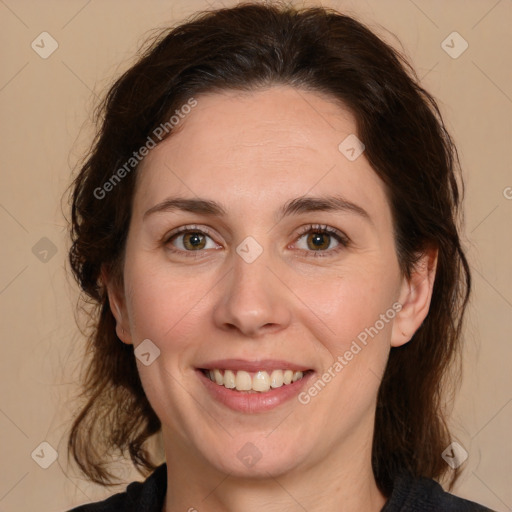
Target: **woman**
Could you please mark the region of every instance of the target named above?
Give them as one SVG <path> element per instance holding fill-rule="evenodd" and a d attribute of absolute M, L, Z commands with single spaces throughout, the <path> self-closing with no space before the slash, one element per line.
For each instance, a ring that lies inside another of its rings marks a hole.
<path fill-rule="evenodd" d="M 460 345 L 463 316 L 470 290 L 470 273 L 458 234 L 459 192 L 456 151 L 432 97 L 419 86 L 411 69 L 398 54 L 357 21 L 334 11 L 248 4 L 201 14 L 162 35 L 111 89 L 104 104 L 102 124 L 94 147 L 75 181 L 73 190 L 71 266 L 83 291 L 97 304 L 97 317 L 89 348 L 91 355 L 84 391 L 87 402 L 74 423 L 69 440 L 69 450 L 88 479 L 106 485 L 113 480 L 107 465 L 114 452 L 128 453 L 136 467 L 149 478 L 104 502 L 74 510 L 201 511 L 268 510 L 291 511 L 476 511 L 488 509 L 444 492 L 436 480 L 456 481 L 459 463 L 448 466 L 445 456 L 462 459 L 446 428 L 442 398 L 447 373 Z M 161 431 L 166 463 L 158 465 L 147 443 Z"/>

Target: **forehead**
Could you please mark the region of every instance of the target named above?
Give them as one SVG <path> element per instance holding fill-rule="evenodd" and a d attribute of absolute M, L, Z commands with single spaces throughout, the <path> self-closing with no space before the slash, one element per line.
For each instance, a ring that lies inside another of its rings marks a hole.
<path fill-rule="evenodd" d="M 290 198 L 309 194 L 338 193 L 363 203 L 376 214 L 387 208 L 383 184 L 363 155 L 351 162 L 339 147 L 344 140 L 352 141 L 357 132 L 356 121 L 351 112 L 333 99 L 314 92 L 301 90 L 286 86 L 275 86 L 267 89 L 251 92 L 227 91 L 197 96 L 197 104 L 181 121 L 180 129 L 154 148 L 140 165 L 134 209 L 150 207 L 170 194 L 177 195 L 225 198 L 233 209 L 263 206 L 269 207 L 271 202 L 281 203 Z"/>

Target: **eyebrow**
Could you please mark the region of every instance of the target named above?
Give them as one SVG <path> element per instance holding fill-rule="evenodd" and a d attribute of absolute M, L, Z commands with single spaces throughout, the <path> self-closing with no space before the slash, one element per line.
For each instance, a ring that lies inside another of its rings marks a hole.
<path fill-rule="evenodd" d="M 317 211 L 337 211 L 353 213 L 361 217 L 370 222 L 373 222 L 367 211 L 362 207 L 339 196 L 322 196 L 318 197 L 310 196 L 302 196 L 288 201 L 279 209 L 276 216 L 276 220 L 280 220 L 288 216 Z M 144 213 L 143 218 L 145 219 L 150 215 L 160 212 L 170 212 L 176 210 L 211 216 L 225 217 L 228 211 L 219 203 L 214 201 L 201 198 L 188 198 L 170 197 L 157 204 L 149 209 Z"/>

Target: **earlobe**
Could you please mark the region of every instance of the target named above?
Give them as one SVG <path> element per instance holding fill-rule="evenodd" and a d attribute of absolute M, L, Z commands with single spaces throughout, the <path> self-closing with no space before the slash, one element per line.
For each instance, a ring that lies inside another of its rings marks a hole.
<path fill-rule="evenodd" d="M 126 310 L 125 304 L 124 295 L 116 284 L 109 277 L 105 271 L 102 271 L 102 279 L 107 291 L 110 309 L 116 321 L 116 333 L 118 337 L 123 343 L 132 344 L 132 342 Z"/>
<path fill-rule="evenodd" d="M 412 271 L 409 279 L 404 278 L 400 292 L 399 302 L 402 306 L 394 321 L 392 332 L 391 345 L 395 347 L 401 346 L 410 341 L 414 334 L 422 324 L 427 315 L 429 310 L 435 279 L 437 263 L 437 249 L 428 249 L 421 257 L 415 265 Z"/>
<path fill-rule="evenodd" d="M 123 315 L 118 303 L 118 300 L 109 293 L 109 300 L 111 311 L 115 311 L 115 315 L 113 312 L 113 315 L 116 321 L 116 333 L 119 339 L 124 343 L 128 344 L 132 344 L 130 332 L 125 324 L 127 323 L 125 319 L 127 315 Z"/>

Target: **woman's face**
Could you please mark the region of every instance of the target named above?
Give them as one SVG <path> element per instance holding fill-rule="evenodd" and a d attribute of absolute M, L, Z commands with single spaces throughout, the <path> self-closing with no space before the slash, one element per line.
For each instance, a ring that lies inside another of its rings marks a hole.
<path fill-rule="evenodd" d="M 125 255 L 124 292 L 116 294 L 109 289 L 121 339 L 135 346 L 140 377 L 149 400 L 162 423 L 166 453 L 174 460 L 237 475 L 274 475 L 370 453 L 376 397 L 391 345 L 406 343 L 398 312 L 407 287 L 400 274 L 394 244 L 391 214 L 383 184 L 362 154 L 357 159 L 356 123 L 351 113 L 320 95 L 282 86 L 251 93 L 227 92 L 198 96 L 197 104 L 182 122 L 181 130 L 151 150 L 140 167 Z M 212 382 L 201 370 L 218 368 L 227 386 Z M 278 386 L 291 373 L 278 370 L 309 370 L 300 380 Z M 272 384 L 269 391 L 250 392 L 230 387 L 266 389 Z"/>

